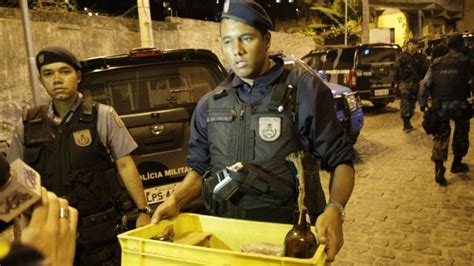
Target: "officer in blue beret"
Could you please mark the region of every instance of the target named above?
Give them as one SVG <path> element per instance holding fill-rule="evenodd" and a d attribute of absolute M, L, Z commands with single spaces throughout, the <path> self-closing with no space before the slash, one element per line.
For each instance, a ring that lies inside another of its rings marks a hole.
<path fill-rule="evenodd" d="M 79 211 L 78 237 L 74 265 L 120 265 L 121 252 L 117 237 L 117 226 L 121 224 L 123 207 L 131 204 L 131 199 L 142 211 L 137 220 L 137 226 L 142 226 L 150 223 L 151 209 L 147 208 L 142 183 L 134 162 L 130 154 L 137 146 L 121 119 L 111 106 L 85 101 L 82 94 L 77 91 L 81 77 L 81 66 L 77 57 L 65 48 L 52 46 L 43 49 L 36 55 L 36 63 L 39 73 L 39 79 L 51 99 L 47 105 L 38 106 L 26 110 L 14 133 L 8 155 L 8 160 L 22 159 L 40 173 L 42 185 L 60 197 L 68 198 L 69 204 Z M 126 190 L 120 185 L 117 175 L 124 182 Z"/>
<path fill-rule="evenodd" d="M 158 207 L 152 218 L 152 223 L 177 215 L 180 208 L 201 195 L 210 214 L 225 217 L 283 223 L 292 223 L 297 205 L 298 191 L 295 170 L 302 171 L 287 156 L 304 153 L 304 164 L 306 197 L 304 204 L 317 228 L 319 241 L 327 244 L 328 261 L 333 260 L 343 243 L 342 222 L 344 218 L 344 208 L 350 197 L 354 186 L 353 146 L 345 135 L 336 115 L 331 91 L 318 76 L 311 72 L 285 68 L 283 58 L 276 56 L 269 57 L 272 22 L 265 10 L 254 1 L 236 0 L 225 2 L 220 25 L 221 47 L 231 72 L 219 86 L 200 100 L 193 115 L 191 123 L 191 135 L 187 163 L 192 168 L 174 194 Z M 331 190 L 327 203 L 319 179 L 317 159 L 321 159 L 321 166 L 331 173 Z M 226 173 L 231 177 L 231 182 L 227 182 Z"/>

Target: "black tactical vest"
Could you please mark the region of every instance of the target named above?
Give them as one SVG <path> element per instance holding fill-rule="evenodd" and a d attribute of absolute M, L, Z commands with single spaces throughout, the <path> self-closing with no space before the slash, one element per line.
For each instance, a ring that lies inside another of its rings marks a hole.
<path fill-rule="evenodd" d="M 297 84 L 295 71 L 285 70 L 278 84 L 274 85 L 261 100 L 253 104 L 246 104 L 239 99 L 233 87 L 218 87 L 209 98 L 208 116 L 207 121 L 210 158 L 210 175 L 203 180 L 203 195 L 206 206 L 211 213 L 215 215 L 252 220 L 291 223 L 293 219 L 293 213 L 296 208 L 297 188 L 297 182 L 294 166 L 285 159 L 288 154 L 302 149 L 296 121 L 297 87 L 289 84 Z M 240 188 L 240 198 L 236 201 L 217 201 L 212 191 L 218 182 L 216 177 L 217 172 L 237 162 L 249 163 L 258 168 L 260 174 L 255 183 L 260 184 L 252 189 Z M 311 154 L 305 154 L 306 194 L 306 205 L 313 217 L 322 212 L 325 205 L 325 201 L 319 178 L 317 163 Z"/>
<path fill-rule="evenodd" d="M 469 79 L 468 70 L 469 72 L 467 58 L 463 56 L 453 56 L 451 53 L 435 60 L 432 66 L 432 76 L 434 84 L 432 94 L 433 99 L 440 100 L 464 100 L 470 96 L 468 84 Z"/>
<path fill-rule="evenodd" d="M 97 130 L 97 116 L 98 108 L 96 104 L 87 104 L 83 102 L 68 121 L 64 121 L 58 126 L 53 125 L 47 118 L 48 106 L 41 106 L 30 109 L 24 117 L 24 124 L 25 162 L 31 166 L 41 174 L 41 182 L 44 187 L 60 196 L 66 196 L 71 206 L 76 207 L 82 216 L 104 210 L 111 206 L 111 194 L 106 176 L 112 176 L 116 175 L 115 167 L 107 150 L 101 142 Z"/>

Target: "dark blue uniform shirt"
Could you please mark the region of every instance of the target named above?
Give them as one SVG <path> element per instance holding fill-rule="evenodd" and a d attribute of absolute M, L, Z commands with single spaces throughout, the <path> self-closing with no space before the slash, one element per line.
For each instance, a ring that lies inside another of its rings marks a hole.
<path fill-rule="evenodd" d="M 298 78 L 299 94 L 297 101 L 297 121 L 301 141 L 306 152 L 312 153 L 317 157 L 322 159 L 322 168 L 331 171 L 339 164 L 344 163 L 352 165 L 353 148 L 343 131 L 342 127 L 337 118 L 334 106 L 334 100 L 330 90 L 319 77 L 309 72 L 300 73 Z M 210 161 L 209 154 L 207 123 L 208 98 L 213 96 L 212 91 L 199 100 L 191 121 L 191 134 L 189 144 L 189 154 L 186 160 L 187 164 L 202 176 L 207 169 Z M 284 69 L 283 60 L 277 58 L 276 65 L 263 75 L 255 79 L 253 87 L 244 82 L 235 74 L 231 74 L 218 86 L 234 88 L 242 101 L 248 104 L 253 104 L 263 98 L 266 94 L 279 79 Z"/>

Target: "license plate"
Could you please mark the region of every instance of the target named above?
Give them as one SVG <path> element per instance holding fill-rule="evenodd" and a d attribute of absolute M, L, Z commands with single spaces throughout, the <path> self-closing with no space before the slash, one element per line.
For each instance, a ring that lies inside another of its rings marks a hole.
<path fill-rule="evenodd" d="M 180 182 L 176 183 L 161 186 L 157 187 L 149 188 L 144 190 L 146 199 L 148 204 L 153 204 L 162 202 L 171 195 L 174 191 L 176 187 Z"/>
<path fill-rule="evenodd" d="M 374 95 L 377 96 L 384 96 L 389 95 L 389 89 L 377 89 L 379 90 L 374 90 Z"/>

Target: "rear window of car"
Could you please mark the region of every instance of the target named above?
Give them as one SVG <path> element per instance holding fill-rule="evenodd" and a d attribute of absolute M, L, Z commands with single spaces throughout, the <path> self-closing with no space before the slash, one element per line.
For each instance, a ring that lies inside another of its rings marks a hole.
<path fill-rule="evenodd" d="M 356 48 L 346 48 L 344 49 L 337 49 L 331 50 L 327 53 L 326 58 L 326 59 L 323 66 L 323 70 L 327 70 L 338 69 L 336 70 L 352 69 L 354 65 L 354 57 Z"/>
<path fill-rule="evenodd" d="M 126 68 L 114 69 L 92 74 L 82 81 L 81 87 L 85 97 L 91 97 L 92 100 L 113 106 L 119 114 L 124 114 L 179 107 L 184 107 L 194 105 L 203 96 L 218 85 L 216 78 L 212 76 L 211 71 L 204 65 L 175 66 L 165 65 L 148 65 L 146 66 L 137 66 Z"/>
<path fill-rule="evenodd" d="M 383 63 L 388 62 L 395 62 L 397 58 L 397 50 L 392 48 L 378 47 L 364 47 L 360 49 L 359 58 L 359 62 L 362 64 Z"/>

